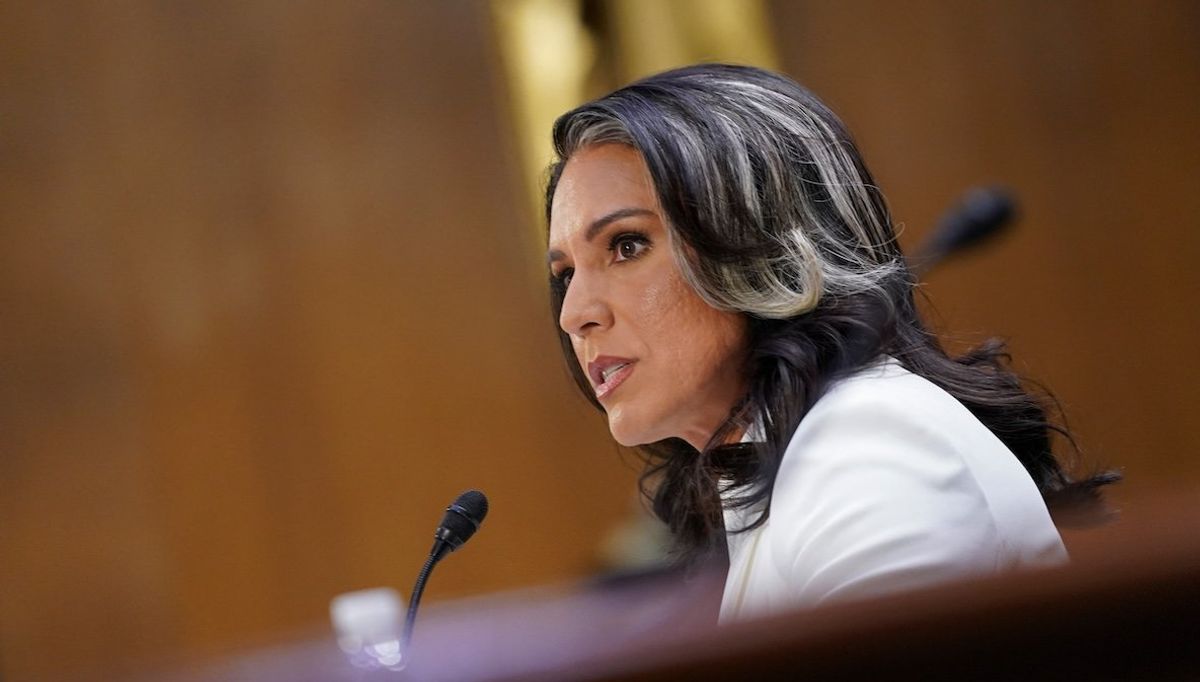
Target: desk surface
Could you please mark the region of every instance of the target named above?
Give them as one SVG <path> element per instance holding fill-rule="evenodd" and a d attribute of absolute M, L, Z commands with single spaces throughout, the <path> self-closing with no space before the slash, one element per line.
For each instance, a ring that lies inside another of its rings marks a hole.
<path fill-rule="evenodd" d="M 669 575 L 566 588 L 546 588 L 432 605 L 419 620 L 411 664 L 402 672 L 362 670 L 351 666 L 328 633 L 228 658 L 182 674 L 155 675 L 151 678 L 195 682 L 211 680 L 397 680 L 497 681 L 502 680 L 660 680 L 799 679 L 803 677 L 914 679 L 1200 679 L 1200 506 L 1193 495 L 1164 498 L 1141 508 L 1136 522 L 1082 534 L 1071 541 L 1073 563 L 1068 567 L 951 585 L 880 599 L 781 615 L 717 628 L 714 624 L 722 577 L 714 573 L 684 581 Z"/>

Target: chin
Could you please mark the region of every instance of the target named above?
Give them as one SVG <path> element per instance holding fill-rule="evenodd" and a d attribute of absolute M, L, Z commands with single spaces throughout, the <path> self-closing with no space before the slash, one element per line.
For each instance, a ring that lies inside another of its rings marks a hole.
<path fill-rule="evenodd" d="M 666 438 L 666 436 L 659 435 L 640 420 L 625 414 L 618 408 L 608 413 L 608 420 L 610 433 L 616 442 L 625 447 L 633 447 L 650 443 Z"/>

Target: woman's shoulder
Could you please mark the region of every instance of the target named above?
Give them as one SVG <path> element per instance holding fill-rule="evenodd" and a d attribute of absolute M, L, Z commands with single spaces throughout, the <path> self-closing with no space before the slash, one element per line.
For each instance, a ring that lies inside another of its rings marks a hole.
<path fill-rule="evenodd" d="M 837 382 L 813 407 L 797 429 L 781 463 L 771 504 L 771 523 L 783 525 L 774 540 L 776 558 L 805 575 L 820 574 L 829 562 L 847 568 L 827 574 L 844 580 L 861 569 L 882 578 L 881 566 L 905 566 L 914 582 L 1025 564 L 1055 563 L 1063 556 L 1060 542 L 1033 481 L 1013 453 L 951 395 L 888 358 Z M 894 575 L 883 583 L 908 584 Z"/>
<path fill-rule="evenodd" d="M 874 472 L 886 472 L 909 486 L 944 487 L 949 479 L 956 479 L 962 487 L 980 488 L 985 493 L 994 487 L 1018 485 L 1026 496 L 1039 499 L 1034 483 L 1014 454 L 959 401 L 929 380 L 905 369 L 897 360 L 887 357 L 835 382 L 801 421 L 786 451 L 779 475 L 783 480 L 802 471 L 810 479 L 818 471 L 841 477 L 852 473 L 854 480 Z"/>
<path fill-rule="evenodd" d="M 789 485 L 793 478 L 804 481 L 805 488 L 819 480 L 824 491 L 834 484 L 860 485 L 879 477 L 888 481 L 881 491 L 898 495 L 915 488 L 942 487 L 952 478 L 962 487 L 973 487 L 966 454 L 985 442 L 990 456 L 1009 458 L 1020 468 L 1013 455 L 958 401 L 930 381 L 911 372 L 890 357 L 881 360 L 835 382 L 801 420 L 784 455 L 776 482 L 777 487 Z"/>
<path fill-rule="evenodd" d="M 960 403 L 933 383 L 904 369 L 896 360 L 886 358 L 836 382 L 804 417 L 784 453 L 770 500 L 770 515 L 753 548 L 731 543 L 731 560 L 747 580 L 745 613 L 775 610 L 785 605 L 812 605 L 833 600 L 870 597 L 1014 568 L 1053 565 L 1065 559 L 1065 552 L 1034 483 L 1015 456 Z"/>
<path fill-rule="evenodd" d="M 892 357 L 885 356 L 870 365 L 835 381 L 813 407 L 803 421 L 811 423 L 819 421 L 827 414 L 849 410 L 878 411 L 913 420 L 965 420 L 983 427 L 959 401 L 929 380 L 908 370 Z"/>

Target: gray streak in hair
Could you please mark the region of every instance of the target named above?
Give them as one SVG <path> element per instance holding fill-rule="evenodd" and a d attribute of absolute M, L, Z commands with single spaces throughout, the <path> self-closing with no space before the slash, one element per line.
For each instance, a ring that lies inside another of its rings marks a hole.
<path fill-rule="evenodd" d="M 599 107 L 569 119 L 559 137 L 559 158 L 566 159 L 584 147 L 613 143 L 630 145 L 647 156 L 669 144 L 681 165 L 691 170 L 700 186 L 690 197 L 708 229 L 737 241 L 773 245 L 772 249 L 739 260 L 702 258 L 689 239 L 689 230 L 668 220 L 674 256 L 686 280 L 712 306 L 772 319 L 790 318 L 812 311 L 825 296 L 837 296 L 877 287 L 880 282 L 897 274 L 898 264 L 894 250 L 885 248 L 892 239 L 880 193 L 860 167 L 849 135 L 822 105 L 816 110 L 790 92 L 745 81 L 741 73 L 710 72 L 696 75 L 695 107 L 660 107 L 655 113 L 663 119 L 659 137 L 635 134 L 616 112 Z M 723 221 L 724 216 L 745 216 L 737 225 Z M 672 198 L 661 196 L 662 184 L 655 178 L 664 207 Z M 752 230 L 754 234 L 729 234 L 738 230 Z"/>

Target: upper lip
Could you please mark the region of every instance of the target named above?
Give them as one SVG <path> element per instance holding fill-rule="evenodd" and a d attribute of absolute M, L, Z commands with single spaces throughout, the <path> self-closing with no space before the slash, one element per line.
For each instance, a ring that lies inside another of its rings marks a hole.
<path fill-rule="evenodd" d="M 588 363 L 588 375 L 594 386 L 598 386 L 604 382 L 603 372 L 613 366 L 633 363 L 634 359 L 612 356 L 598 356 Z"/>

